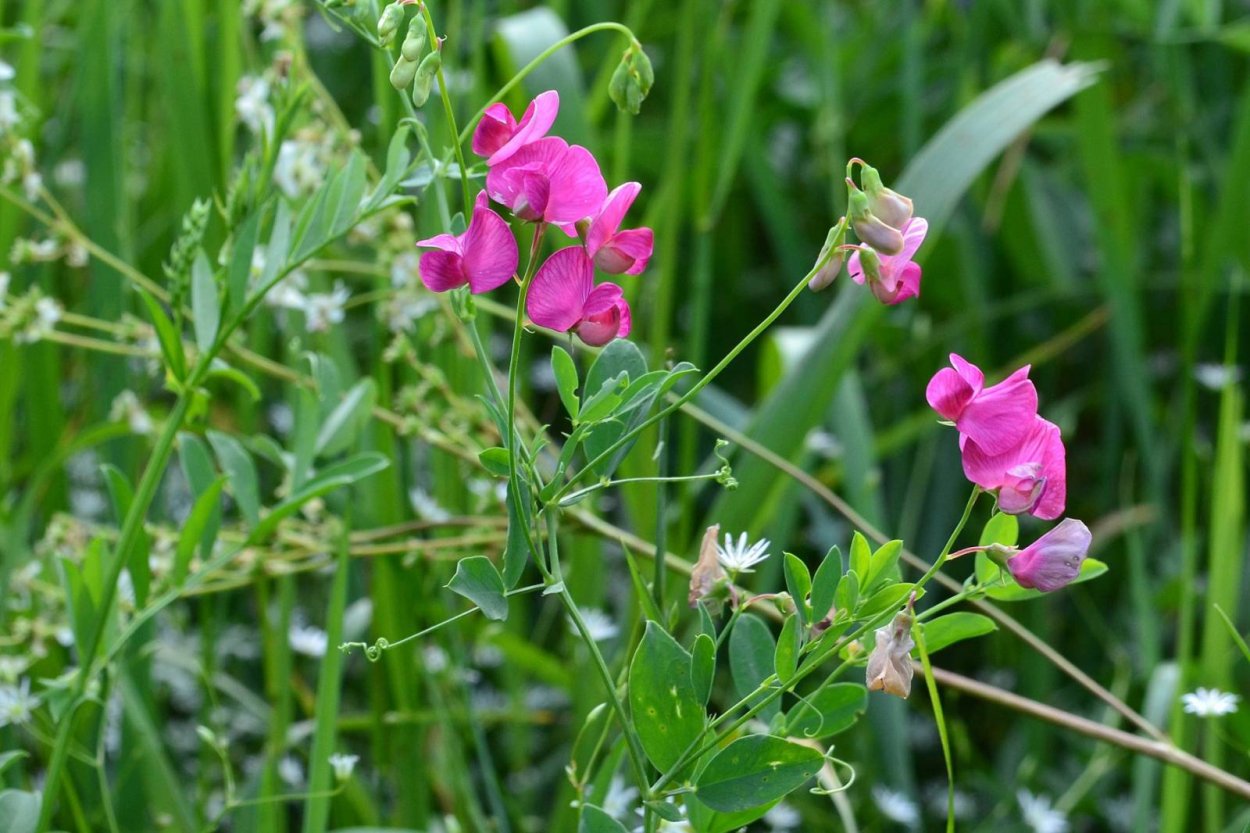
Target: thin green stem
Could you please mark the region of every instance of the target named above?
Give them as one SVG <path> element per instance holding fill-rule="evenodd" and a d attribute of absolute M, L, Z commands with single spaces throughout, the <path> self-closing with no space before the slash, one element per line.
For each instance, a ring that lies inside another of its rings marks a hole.
<path fill-rule="evenodd" d="M 572 505 L 592 493 L 608 488 L 625 484 L 642 483 L 673 483 L 699 481 L 712 479 L 716 479 L 721 476 L 719 472 L 680 476 L 644 476 L 606 480 L 580 490 L 564 497 L 559 503 L 561 507 Z"/>
<path fill-rule="evenodd" d="M 965 506 L 962 516 L 950 535 L 942 550 L 931 566 L 915 584 L 916 589 L 922 588 L 933 576 L 937 574 L 946 561 L 949 554 L 968 521 L 977 500 L 982 492 L 979 486 L 974 486 L 968 501 Z"/>
<path fill-rule="evenodd" d="M 453 147 L 459 168 L 463 202 L 463 210 L 468 213 L 472 204 L 470 196 L 470 189 L 466 164 L 462 146 L 464 141 L 458 134 L 456 121 L 442 64 L 440 63 L 437 72 L 438 85 L 450 134 L 453 140 Z M 430 43 L 436 48 L 442 49 L 427 3 L 420 3 L 419 7 L 424 18 Z"/>

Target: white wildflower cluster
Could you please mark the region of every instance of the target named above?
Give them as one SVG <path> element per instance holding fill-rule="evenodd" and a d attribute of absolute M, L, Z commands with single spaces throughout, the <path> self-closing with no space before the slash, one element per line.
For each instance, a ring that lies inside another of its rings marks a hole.
<path fill-rule="evenodd" d="M 285 195 L 293 199 L 308 195 L 326 181 L 329 171 L 340 155 L 335 134 L 323 125 L 314 123 L 299 130 L 290 138 L 284 139 L 279 148 L 273 175 L 274 181 Z"/>
<path fill-rule="evenodd" d="M 250 132 L 258 136 L 272 135 L 274 126 L 275 112 L 270 100 L 271 84 L 269 77 L 264 74 L 243 76 L 236 86 L 235 112 L 238 119 Z"/>
<path fill-rule="evenodd" d="M 63 258 L 68 266 L 81 268 L 87 265 L 89 257 L 87 249 L 78 241 L 53 236 L 40 239 L 17 238 L 14 242 L 10 251 L 10 260 L 13 265 L 53 262 Z"/>
<path fill-rule="evenodd" d="M 1017 794 L 1017 799 L 1020 805 L 1022 821 L 1034 833 L 1067 833 L 1069 826 L 1066 814 L 1053 806 L 1052 801 L 1046 796 L 1035 795 L 1025 789 L 1020 789 Z"/>
<path fill-rule="evenodd" d="M 38 170 L 34 147 L 26 134 L 31 126 L 28 109 L 12 83 L 16 74 L 12 66 L 0 59 L 0 158 L 4 159 L 0 170 L 0 184 L 7 185 L 20 184 L 27 199 L 33 201 L 37 200 L 42 186 L 42 177 Z"/>
<path fill-rule="evenodd" d="M 264 303 L 272 308 L 298 311 L 304 316 L 305 326 L 309 332 L 325 332 L 344 320 L 346 305 L 352 294 L 341 281 L 336 281 L 332 290 L 326 293 L 308 292 L 310 283 L 307 274 L 296 269 L 278 281 L 265 295 Z M 259 290 L 266 263 L 264 249 L 258 246 L 253 252 L 251 268 L 251 290 Z"/>
<path fill-rule="evenodd" d="M 336 753 L 330 756 L 328 760 L 337 782 L 343 782 L 349 780 L 352 776 L 355 767 L 359 760 L 359 756 L 352 754 Z"/>
<path fill-rule="evenodd" d="M 31 695 L 29 678 L 22 678 L 19 684 L 15 685 L 8 684 L 0 685 L 0 727 L 25 725 L 31 721 L 33 713 L 40 703 L 38 697 Z"/>
<path fill-rule="evenodd" d="M 17 343 L 33 343 L 44 339 L 55 327 L 63 315 L 63 307 L 56 299 L 44 296 L 37 287 L 32 287 L 23 295 L 17 296 L 8 294 L 11 278 L 8 272 L 0 272 L 0 340 L 11 336 Z"/>
<path fill-rule="evenodd" d="M 401 333 L 410 330 L 417 320 L 438 308 L 438 301 L 424 288 L 419 279 L 419 256 L 416 251 L 406 248 L 391 260 L 390 273 L 393 294 L 385 306 L 384 311 L 388 327 L 393 333 Z M 399 213 L 396 217 L 401 217 L 410 222 L 407 214 Z"/>
<path fill-rule="evenodd" d="M 584 623 L 592 639 L 596 642 L 609 641 L 619 635 L 619 627 L 607 612 L 598 608 L 584 607 L 579 609 Z M 567 622 L 571 631 L 575 635 L 581 635 L 572 619 Z"/>

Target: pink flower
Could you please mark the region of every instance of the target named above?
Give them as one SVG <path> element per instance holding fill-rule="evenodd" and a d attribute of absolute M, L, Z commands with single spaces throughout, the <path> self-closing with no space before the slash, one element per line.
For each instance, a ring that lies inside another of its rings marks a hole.
<path fill-rule="evenodd" d="M 1030 513 L 1042 519 L 1053 520 L 1063 514 L 1066 502 L 1066 452 L 1057 426 L 1039 416 L 1034 416 L 1029 429 L 1019 443 L 1000 455 L 987 454 L 976 441 L 966 437 L 961 438 L 963 468 L 968 479 L 987 490 L 998 490 L 998 508 L 1007 514 Z"/>
<path fill-rule="evenodd" d="M 625 215 L 636 198 L 641 188 L 638 182 L 628 182 L 610 191 L 598 214 L 592 221 L 586 236 L 586 251 L 597 267 L 609 274 L 621 274 L 638 275 L 644 270 L 653 252 L 653 231 L 649 227 L 619 231 L 619 227 Z"/>
<path fill-rule="evenodd" d="M 540 94 L 528 106 L 519 124 L 505 104 L 495 103 L 486 109 L 474 132 L 472 143 L 473 153 L 487 157 L 487 166 L 494 166 L 507 159 L 523 146 L 545 136 L 556 118 L 559 108 L 559 97 L 557 91 L 551 90 Z"/>
<path fill-rule="evenodd" d="M 927 234 L 928 225 L 924 218 L 914 217 L 902 227 L 903 249 L 895 256 L 874 252 L 879 263 L 878 274 L 873 274 L 871 269 L 865 270 L 859 250 L 853 253 L 848 262 L 848 271 L 852 279 L 859 284 L 867 282 L 876 299 L 888 305 L 895 305 L 905 300 L 919 295 L 921 278 L 921 267 L 912 260 Z"/>
<path fill-rule="evenodd" d="M 627 336 L 631 328 L 631 312 L 620 287 L 612 282 L 594 286 L 594 265 L 582 247 L 575 246 L 558 250 L 544 262 L 534 277 L 527 297 L 526 310 L 533 323 L 561 332 L 575 331 L 584 342 L 593 346 L 602 346 L 615 338 Z"/>
<path fill-rule="evenodd" d="M 1068 517 L 1032 544 L 1007 560 L 1007 567 L 1020 586 L 1048 592 L 1058 589 L 1072 582 L 1079 574 L 1082 562 L 1087 555 L 1092 539 L 1091 533 L 1084 523 Z"/>
<path fill-rule="evenodd" d="M 479 192 L 468 227 L 462 235 L 454 236 L 445 233 L 416 243 L 420 247 L 428 247 L 438 250 L 423 252 L 419 262 L 419 274 L 426 287 L 439 293 L 468 283 L 474 294 L 490 291 L 507 282 L 516 272 L 518 261 L 518 247 L 507 222 L 498 214 L 489 208 L 485 192 Z"/>
<path fill-rule="evenodd" d="M 981 370 L 953 352 L 949 357 L 953 368 L 943 368 L 934 375 L 926 389 L 926 400 L 942 417 L 955 423 L 956 427 L 987 455 L 1002 455 L 1020 443 L 1033 426 L 1038 404 L 1036 389 L 1028 377 L 1030 366 L 1019 369 L 1003 382 L 984 389 L 984 375 Z"/>
<path fill-rule="evenodd" d="M 487 189 L 492 199 L 509 207 L 517 217 L 529 221 L 540 221 L 570 228 L 577 222 L 597 212 L 607 196 L 607 187 L 597 163 L 588 150 L 579 146 L 570 146 L 559 137 L 546 137 L 526 144 L 515 151 L 502 163 L 491 168 L 487 177 Z"/>

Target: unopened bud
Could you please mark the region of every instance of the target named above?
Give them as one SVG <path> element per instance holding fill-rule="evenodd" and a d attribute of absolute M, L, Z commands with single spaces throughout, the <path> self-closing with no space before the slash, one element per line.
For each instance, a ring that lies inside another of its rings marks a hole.
<path fill-rule="evenodd" d="M 862 246 L 858 247 L 859 261 L 866 280 L 870 285 L 877 285 L 881 283 L 880 259 L 877 253 L 874 249 Z"/>
<path fill-rule="evenodd" d="M 891 623 L 875 631 L 876 643 L 868 661 L 866 675 L 868 690 L 879 690 L 904 698 L 909 697 L 914 670 L 909 655 L 915 643 L 911 636 L 913 617 L 907 609 L 895 616 Z"/>
<path fill-rule="evenodd" d="M 853 229 L 860 240 L 883 254 L 896 255 L 902 251 L 904 243 L 902 235 L 898 229 L 888 225 L 875 215 L 870 208 L 867 195 L 855 188 L 848 178 L 849 190 L 848 211 Z"/>
<path fill-rule="evenodd" d="M 396 61 L 389 77 L 390 82 L 395 89 L 402 91 L 412 84 L 418 70 L 418 64 L 402 56 Z"/>
<path fill-rule="evenodd" d="M 422 53 L 425 48 L 427 36 L 424 20 L 419 16 L 414 16 L 409 26 L 404 40 L 401 45 L 401 54 L 406 60 L 415 62 L 420 61 Z"/>
<path fill-rule="evenodd" d="M 727 576 L 719 561 L 717 549 L 717 542 L 720 528 L 718 524 L 708 527 L 703 538 L 698 559 L 690 574 L 688 602 L 691 608 L 696 607 L 699 601 L 711 595 L 720 581 Z"/>
<path fill-rule="evenodd" d="M 420 63 L 412 89 L 412 99 L 414 107 L 420 108 L 427 102 L 432 90 L 433 83 L 441 67 L 441 51 L 436 49 L 426 56 Z"/>
<path fill-rule="evenodd" d="M 653 67 L 647 55 L 639 45 L 635 44 L 626 50 L 609 83 L 609 96 L 619 109 L 634 115 L 639 113 L 642 101 L 647 97 L 654 81 Z"/>
<path fill-rule="evenodd" d="M 884 186 L 876 169 L 864 164 L 861 170 L 861 180 L 871 212 L 886 224 L 901 231 L 913 215 L 913 204 L 912 200 Z"/>
<path fill-rule="evenodd" d="M 814 291 L 819 291 L 829 286 L 839 276 L 844 260 L 844 255 L 840 248 L 845 237 L 846 225 L 844 218 L 828 231 L 827 237 L 816 262 L 816 271 L 807 286 Z"/>
<path fill-rule="evenodd" d="M 378 21 L 377 30 L 380 43 L 384 47 L 390 46 L 403 19 L 404 13 L 400 3 L 392 3 L 385 7 Z"/>
<path fill-rule="evenodd" d="M 1067 518 L 1036 541 L 1016 554 L 1007 561 L 1007 568 L 1020 586 L 1047 592 L 1059 589 L 1075 580 L 1088 553 L 1092 538 L 1088 527 L 1079 520 Z"/>

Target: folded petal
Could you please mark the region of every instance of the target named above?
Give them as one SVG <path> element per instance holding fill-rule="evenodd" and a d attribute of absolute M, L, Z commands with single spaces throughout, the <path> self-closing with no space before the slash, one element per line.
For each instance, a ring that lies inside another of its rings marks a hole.
<path fill-rule="evenodd" d="M 1026 366 L 999 384 L 985 389 L 970 402 L 955 421 L 957 428 L 990 455 L 1003 454 L 1021 441 L 1029 430 L 1037 416 L 1037 393 L 1033 384 L 1027 377 L 1030 368 Z"/>
<path fill-rule="evenodd" d="M 628 210 L 640 192 L 641 186 L 638 182 L 627 182 L 611 190 L 591 224 L 586 236 L 586 247 L 588 253 L 593 259 L 601 247 L 617 232 Z"/>
<path fill-rule="evenodd" d="M 896 304 L 919 295 L 922 270 L 920 266 L 913 262 L 907 262 L 898 276 L 893 299 L 891 303 Z"/>
<path fill-rule="evenodd" d="M 527 108 L 521 120 L 508 140 L 491 154 L 487 160 L 487 166 L 494 166 L 506 160 L 527 144 L 546 136 L 558 113 L 559 107 L 559 97 L 557 91 L 549 90 L 537 96 Z"/>
<path fill-rule="evenodd" d="M 551 170 L 568 148 L 568 144 L 558 137 L 547 137 L 524 145 L 500 164 L 490 168 L 487 175 L 486 188 L 490 198 L 514 211 L 526 199 L 522 192 L 528 179 L 532 179 L 535 174 L 549 179 Z M 530 189 L 534 187 L 531 182 Z"/>
<path fill-rule="evenodd" d="M 472 151 L 479 156 L 490 156 L 500 150 L 516 132 L 517 124 L 509 109 L 503 103 L 494 103 L 486 109 L 474 132 L 472 140 Z"/>
<path fill-rule="evenodd" d="M 1079 520 L 1067 518 L 1032 544 L 1007 561 L 1007 566 L 1018 584 L 1027 588 L 1033 588 L 1046 592 L 1061 588 L 1076 579 L 1092 542 L 1092 536 L 1087 526 Z"/>
<path fill-rule="evenodd" d="M 464 239 L 464 271 L 473 293 L 480 293 L 492 290 L 506 283 L 516 272 L 519 255 L 517 243 L 507 222 L 497 213 L 485 206 L 485 200 L 479 199 Z"/>
<path fill-rule="evenodd" d="M 945 419 L 955 421 L 961 416 L 966 406 L 980 390 L 980 383 L 972 383 L 956 369 L 942 368 L 931 379 L 926 389 L 926 399 L 930 406 Z M 952 361 L 957 357 L 952 354 Z"/>
<path fill-rule="evenodd" d="M 979 444 L 970 438 L 961 443 L 963 468 L 968 479 L 987 490 L 999 490 L 999 509 L 1009 513 L 1029 512 L 1040 518 L 1050 520 L 1062 516 L 1066 501 L 1066 454 L 1058 426 L 1040 417 L 1035 417 L 1020 443 L 1001 454 L 990 454 Z"/>
<path fill-rule="evenodd" d="M 421 247 L 435 248 L 445 251 L 459 253 L 461 252 L 461 247 L 460 240 L 451 234 L 442 233 L 430 238 L 416 242 L 416 246 Z"/>
<path fill-rule="evenodd" d="M 423 284 L 429 289 L 436 292 L 445 291 L 467 283 L 463 270 L 463 260 L 458 253 L 443 251 L 429 251 L 422 254 L 419 263 L 418 271 Z"/>
<path fill-rule="evenodd" d="M 920 217 L 912 217 L 904 227 L 902 232 L 904 243 L 902 251 L 894 257 L 904 261 L 911 261 L 926 237 L 928 229 L 927 221 Z"/>
<path fill-rule="evenodd" d="M 606 273 L 637 275 L 644 271 L 653 253 L 653 231 L 649 228 L 641 228 L 621 231 L 612 236 L 608 241 L 593 257 L 597 266 Z"/>
<path fill-rule="evenodd" d="M 583 316 L 585 303 L 593 287 L 594 266 L 579 245 L 555 251 L 539 268 L 533 279 L 527 298 L 526 311 L 532 321 L 538 325 L 565 333 L 576 326 Z"/>
<path fill-rule="evenodd" d="M 571 146 L 559 159 L 554 161 L 548 169 L 550 181 L 550 195 L 543 217 L 548 222 L 557 224 L 574 223 L 592 215 L 603 205 L 607 195 L 607 187 L 597 162 L 588 150 L 580 146 Z"/>

